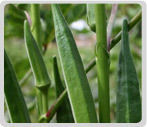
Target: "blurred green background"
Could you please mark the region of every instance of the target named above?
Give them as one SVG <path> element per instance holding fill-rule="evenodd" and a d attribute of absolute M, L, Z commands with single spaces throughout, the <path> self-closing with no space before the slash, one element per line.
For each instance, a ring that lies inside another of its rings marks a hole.
<path fill-rule="evenodd" d="M 23 78 L 28 71 L 30 67 L 25 47 L 23 33 L 24 35 L 23 28 L 23 24 L 25 17 L 23 12 L 24 10 L 30 13 L 30 4 L 15 4 L 11 5 L 6 5 L 5 9 L 4 22 L 4 43 L 5 49 L 12 63 L 16 73 L 19 82 Z M 96 37 L 95 33 L 91 31 L 87 24 L 86 8 L 86 4 L 61 4 L 60 6 L 63 13 L 72 31 L 79 50 L 81 56 L 85 67 L 86 67 L 89 62 L 95 57 L 94 50 L 95 45 Z M 54 29 L 51 10 L 49 4 L 42 4 L 40 7 L 41 20 L 42 28 L 42 36 L 41 34 L 43 46 L 46 50 L 44 57 L 45 62 L 48 70 L 48 72 L 51 78 L 52 84 L 49 90 L 49 105 L 53 104 L 55 100 L 56 96 L 55 91 L 55 87 L 53 73 L 53 65 L 52 56 L 56 55 L 58 57 L 57 49 L 55 40 L 54 35 Z M 118 59 L 120 48 L 120 42 L 111 50 L 110 55 L 110 92 L 111 114 L 111 122 L 115 122 L 115 105 L 116 97 L 117 75 L 117 71 Z M 130 31 L 129 37 L 130 41 L 130 46 L 138 76 L 141 88 L 141 46 L 142 42 L 141 35 L 141 21 Z M 123 19 L 126 18 L 129 20 L 133 17 L 141 10 L 141 6 L 136 4 L 119 4 L 113 28 L 112 34 L 112 38 L 120 31 L 122 24 Z M 27 104 L 30 114 L 32 122 L 37 122 L 37 111 L 34 105 L 35 101 L 35 93 L 34 80 L 32 74 L 25 83 L 21 84 L 21 88 Z M 93 96 L 95 103 L 96 110 L 98 111 L 98 93 L 96 73 L 96 68 L 94 67 L 87 75 Z M 107 4 L 106 6 L 107 16 L 108 20 L 110 15 L 112 6 L 111 4 Z M 5 115 L 6 121 L 9 121 L 8 114 L 5 106 Z M 58 64 L 60 68 L 60 73 L 63 79 L 62 71 L 60 65 L 58 58 Z M 55 118 L 50 122 L 56 122 Z"/>

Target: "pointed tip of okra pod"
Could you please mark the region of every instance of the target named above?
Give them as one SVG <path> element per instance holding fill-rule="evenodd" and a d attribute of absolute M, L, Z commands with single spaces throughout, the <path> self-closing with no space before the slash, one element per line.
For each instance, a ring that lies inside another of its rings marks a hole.
<path fill-rule="evenodd" d="M 30 36 L 29 32 L 30 34 L 30 28 L 29 24 L 27 20 L 25 20 L 24 23 L 24 39 L 26 43 L 29 41 L 26 41 L 28 37 L 26 36 Z"/>
<path fill-rule="evenodd" d="M 53 58 L 53 66 L 57 66 L 57 58 L 55 54 L 52 58 Z"/>
<path fill-rule="evenodd" d="M 52 57 L 54 62 L 55 60 L 56 62 L 57 57 L 56 59 L 56 55 L 55 55 Z"/>
<path fill-rule="evenodd" d="M 27 20 L 24 20 L 24 26 L 29 26 L 29 25 Z"/>
<path fill-rule="evenodd" d="M 128 24 L 128 20 L 125 18 L 123 21 L 123 26 L 127 26 Z"/>
<path fill-rule="evenodd" d="M 57 4 L 51 4 L 52 11 L 53 9 L 54 11 L 59 8 L 59 5 Z"/>
<path fill-rule="evenodd" d="M 29 24 L 27 20 L 25 20 L 24 23 L 24 32 L 28 31 L 29 29 L 30 31 L 30 27 Z"/>
<path fill-rule="evenodd" d="M 26 28 L 30 30 L 31 25 L 30 21 L 27 20 L 29 19 L 25 20 L 24 21 L 24 28 Z"/>
<path fill-rule="evenodd" d="M 123 21 L 123 26 L 122 24 L 123 28 L 122 26 L 123 33 L 124 33 L 128 32 L 129 28 L 128 20 L 125 18 Z"/>
<path fill-rule="evenodd" d="M 54 7 L 58 6 L 58 4 L 51 4 L 52 7 Z"/>

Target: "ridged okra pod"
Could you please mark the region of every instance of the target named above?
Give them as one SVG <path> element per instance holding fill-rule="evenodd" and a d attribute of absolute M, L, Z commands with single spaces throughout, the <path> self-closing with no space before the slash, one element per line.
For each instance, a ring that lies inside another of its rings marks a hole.
<path fill-rule="evenodd" d="M 17 80 L 14 70 L 10 61 L 6 53 L 6 51 L 4 51 L 4 88 L 5 100 L 7 108 L 9 114 L 10 120 L 13 123 L 29 123 L 31 122 L 30 119 L 26 104 L 20 87 Z"/>
<path fill-rule="evenodd" d="M 122 32 L 122 36 L 121 34 L 122 39 L 121 44 L 121 48 L 120 52 L 118 68 L 119 68 L 118 73 L 118 82 L 117 91 L 116 110 L 116 121 L 119 123 L 136 123 L 140 121 L 142 117 L 141 116 L 141 99 L 140 95 L 139 84 L 135 67 L 130 50 L 129 43 L 129 32 L 128 34 L 129 28 L 128 23 L 126 19 L 124 19 L 123 23 Z"/>
<path fill-rule="evenodd" d="M 90 88 L 83 65 L 80 55 L 71 32 L 66 21 L 65 20 L 58 6 L 59 5 L 53 4 L 52 6 L 53 18 L 54 22 L 56 39 L 58 48 L 58 51 L 62 68 L 66 85 L 67 90 L 70 101 L 75 122 L 78 123 L 95 123 L 97 122 L 97 118 L 91 91 Z"/>
<path fill-rule="evenodd" d="M 37 100 L 42 102 L 38 102 L 39 110 L 40 114 L 42 115 L 46 113 L 48 109 L 48 89 L 50 85 L 50 79 L 48 74 L 47 69 L 44 62 L 43 58 L 39 49 L 34 38 L 31 33 L 29 24 L 26 20 L 24 23 L 24 33 L 25 41 L 27 52 L 29 59 L 30 63 L 33 73 L 35 80 L 36 87 L 39 93 L 38 93 L 41 97 L 40 96 L 41 100 Z"/>
<path fill-rule="evenodd" d="M 56 118 L 57 118 L 57 122 L 60 123 L 74 123 L 74 119 L 73 117 L 71 108 L 69 100 L 67 93 L 66 96 L 63 101 L 62 104 L 63 105 L 60 105 L 57 111 Z M 54 75 L 55 82 L 56 88 L 56 97 L 58 98 L 62 93 L 65 89 L 65 88 L 61 80 L 58 68 L 57 62 L 57 58 L 55 57 L 53 57 L 53 61 Z"/>

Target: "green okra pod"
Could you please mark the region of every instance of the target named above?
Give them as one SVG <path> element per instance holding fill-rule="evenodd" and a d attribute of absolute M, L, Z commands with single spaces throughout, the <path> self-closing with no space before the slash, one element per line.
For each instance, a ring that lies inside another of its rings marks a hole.
<path fill-rule="evenodd" d="M 5 51 L 4 52 L 4 89 L 5 99 L 7 107 L 9 113 L 10 121 L 13 123 L 29 123 L 31 122 L 30 119 L 26 104 L 21 90 L 16 77 L 14 70 L 8 57 Z"/>
<path fill-rule="evenodd" d="M 136 123 L 140 121 L 141 119 L 141 101 L 139 88 L 139 84 L 136 71 L 132 57 L 130 50 L 129 43 L 129 32 L 128 34 L 129 28 L 128 23 L 126 19 L 124 19 L 122 29 L 122 33 L 121 38 L 122 36 L 121 48 L 120 52 L 118 68 L 119 68 L 118 73 L 118 83 L 117 90 L 116 109 L 116 121 L 119 123 Z"/>
<path fill-rule="evenodd" d="M 33 73 L 35 77 L 36 87 L 41 88 L 46 87 L 47 85 L 47 88 L 50 84 L 50 79 L 48 75 L 48 74 L 43 58 L 41 54 L 41 52 L 40 52 L 35 40 L 34 39 L 30 30 L 30 27 L 27 21 L 25 21 L 24 24 L 24 33 L 25 41 L 27 52 L 31 66 Z"/>
<path fill-rule="evenodd" d="M 83 64 L 76 45 L 71 32 L 58 6 L 59 5 L 53 4 L 52 6 L 53 18 L 54 22 L 56 39 L 58 48 L 58 52 L 59 54 L 63 72 L 64 73 L 64 77 L 66 84 L 68 94 L 70 101 L 75 122 L 78 123 L 95 123 L 97 122 L 97 118 L 91 91 L 90 92 L 90 87 L 87 79 L 86 74 L 84 70 Z"/>
<path fill-rule="evenodd" d="M 44 62 L 43 58 L 35 40 L 32 35 L 28 21 L 25 21 L 24 24 L 24 33 L 25 41 L 27 52 L 31 66 L 35 80 L 35 82 L 37 89 L 38 94 L 38 98 L 42 98 L 37 101 L 39 101 L 38 103 L 40 104 L 38 104 L 40 111 L 38 111 L 42 114 L 45 114 L 47 112 L 48 108 L 48 89 L 50 85 L 50 79 Z"/>
<path fill-rule="evenodd" d="M 57 118 L 57 122 L 60 123 L 74 123 L 74 119 L 73 117 L 71 108 L 69 100 L 67 94 L 66 95 L 66 96 L 63 101 L 62 104 L 63 105 L 60 105 L 57 111 L 56 118 Z M 53 57 L 53 62 L 54 74 L 56 89 L 56 94 L 57 98 L 60 96 L 65 89 L 65 88 L 61 80 L 58 68 L 57 61 L 56 57 Z"/>

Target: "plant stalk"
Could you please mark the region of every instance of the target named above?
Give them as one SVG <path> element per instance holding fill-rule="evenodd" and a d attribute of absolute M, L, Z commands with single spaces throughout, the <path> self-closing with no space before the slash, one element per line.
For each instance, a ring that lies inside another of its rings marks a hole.
<path fill-rule="evenodd" d="M 42 113 L 46 113 L 48 110 L 48 89 L 46 90 L 43 91 L 45 92 L 41 92 L 42 96 Z"/>
<path fill-rule="evenodd" d="M 62 103 L 67 95 L 67 90 L 65 89 L 57 99 L 53 104 L 46 114 L 47 121 L 50 122 L 50 121 L 53 117 L 55 114 L 57 110 L 60 106 L 62 104 L 64 103 Z"/>
<path fill-rule="evenodd" d="M 109 123 L 110 121 L 110 108 L 109 91 L 109 55 L 107 51 L 107 31 L 106 20 L 105 5 L 103 4 L 96 4 L 95 7 L 95 11 L 96 29 L 96 36 L 97 40 L 96 47 L 96 64 L 97 68 L 98 84 L 98 88 L 99 106 L 99 119 L 100 123 Z"/>
<path fill-rule="evenodd" d="M 40 5 L 38 4 L 31 4 L 31 17 L 32 23 L 31 30 L 34 37 L 41 52 L 42 52 L 42 48 L 41 37 L 41 29 L 40 14 Z"/>

